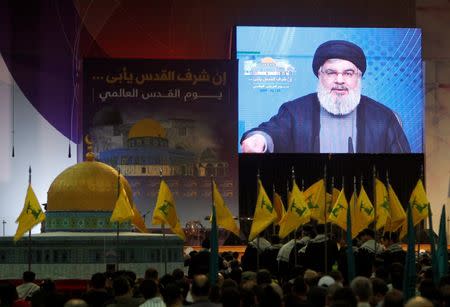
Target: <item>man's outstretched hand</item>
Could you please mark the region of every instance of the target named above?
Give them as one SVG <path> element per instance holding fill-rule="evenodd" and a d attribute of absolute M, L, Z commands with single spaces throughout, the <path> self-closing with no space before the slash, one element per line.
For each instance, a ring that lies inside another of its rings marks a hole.
<path fill-rule="evenodd" d="M 255 134 L 243 140 L 241 144 L 241 151 L 244 153 L 264 153 L 266 150 L 267 145 L 266 142 L 265 137 L 260 134 Z"/>

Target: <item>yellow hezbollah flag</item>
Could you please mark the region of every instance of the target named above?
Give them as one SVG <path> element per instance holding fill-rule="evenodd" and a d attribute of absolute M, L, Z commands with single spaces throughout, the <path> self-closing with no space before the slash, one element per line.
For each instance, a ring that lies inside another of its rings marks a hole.
<path fill-rule="evenodd" d="M 390 184 L 388 186 L 388 192 L 390 207 L 390 217 L 388 217 L 384 230 L 391 232 L 397 231 L 401 227 L 404 222 L 405 224 L 405 235 L 406 233 L 406 220 L 407 222 L 406 214 L 395 192 Z"/>
<path fill-rule="evenodd" d="M 29 183 L 23 209 L 21 213 L 15 222 L 19 224 L 15 235 L 13 239 L 14 241 L 18 241 L 24 234 L 32 229 L 36 225 L 40 223 L 45 220 L 45 215 L 41 208 L 38 200 L 30 184 Z"/>
<path fill-rule="evenodd" d="M 133 210 L 130 203 L 125 191 L 123 187 L 120 190 L 118 198 L 116 201 L 114 209 L 110 218 L 110 222 L 115 222 L 122 223 L 125 221 L 130 220 L 132 219 L 134 215 Z"/>
<path fill-rule="evenodd" d="M 414 226 L 424 219 L 428 217 L 428 208 L 429 202 L 427 198 L 425 190 L 421 179 L 419 179 L 410 197 L 409 204 L 412 210 L 413 224 Z"/>
<path fill-rule="evenodd" d="M 284 238 L 300 226 L 310 221 L 311 213 L 306 202 L 304 195 L 299 189 L 295 181 L 290 195 L 287 213 L 285 214 L 283 218 L 280 222 L 280 226 L 279 237 L 283 239 Z"/>
<path fill-rule="evenodd" d="M 325 186 L 323 178 L 309 187 L 304 193 L 305 198 L 308 206 L 311 212 L 311 218 L 317 220 L 319 224 L 324 224 L 326 219 L 325 214 Z"/>
<path fill-rule="evenodd" d="M 328 220 L 328 217 L 332 210 L 334 205 L 335 204 L 340 192 L 338 189 L 334 188 L 332 190 L 332 194 L 331 194 L 327 192 L 326 195 L 327 213 L 326 217 Z"/>
<path fill-rule="evenodd" d="M 374 209 L 372 204 L 363 186 L 362 185 L 358 198 L 356 202 L 356 206 L 352 215 L 352 238 L 356 237 L 360 232 L 369 226 L 374 219 Z"/>
<path fill-rule="evenodd" d="M 333 207 L 336 202 L 340 193 L 340 190 L 336 188 L 333 188 L 332 193 L 332 203 Z M 331 212 L 331 209 L 330 210 Z"/>
<path fill-rule="evenodd" d="M 391 211 L 391 206 L 389 200 L 388 192 L 383 182 L 376 178 L 375 181 L 375 195 L 376 205 L 375 203 L 377 214 L 376 221 L 376 229 L 378 230 L 385 226 L 387 221 L 390 217 Z"/>
<path fill-rule="evenodd" d="M 343 188 L 340 192 L 331 212 L 328 218 L 328 221 L 333 223 L 345 230 L 347 229 L 347 211 L 349 206 L 346 199 L 344 191 L 344 189 Z"/>
<path fill-rule="evenodd" d="M 327 215 L 326 217 L 328 220 L 328 216 L 331 211 L 332 207 L 332 194 L 331 194 L 327 192 L 326 195 L 326 205 Z"/>
<path fill-rule="evenodd" d="M 153 210 L 152 224 L 157 225 L 167 224 L 175 234 L 177 234 L 181 239 L 185 240 L 185 235 L 178 218 L 175 206 L 175 202 L 173 198 L 172 194 L 168 186 L 163 179 L 161 182 L 156 204 L 154 211 Z"/>
<path fill-rule="evenodd" d="M 357 194 L 355 190 L 352 194 L 350 201 L 348 203 L 350 210 L 352 225 L 352 238 L 358 234 L 355 229 L 354 224 L 355 213 L 355 209 L 357 205 L 356 203 L 357 199 Z M 347 224 L 348 223 L 344 224 L 347 225 Z"/>
<path fill-rule="evenodd" d="M 428 208 L 429 202 L 427 198 L 425 190 L 421 179 L 419 179 L 410 197 L 409 206 L 412 211 L 413 225 L 416 226 L 419 222 L 428 217 Z M 407 227 L 406 220 L 402 226 L 402 230 L 400 236 L 401 239 L 406 235 Z"/>
<path fill-rule="evenodd" d="M 228 230 L 232 232 L 239 237 L 239 228 L 236 223 L 231 212 L 225 203 L 219 191 L 215 182 L 213 180 L 213 198 L 216 211 L 216 219 L 217 225 L 224 229 Z"/>
<path fill-rule="evenodd" d="M 277 220 L 275 221 L 278 225 L 281 220 L 286 213 L 286 211 L 280 195 L 278 193 L 274 192 L 274 200 L 273 202 L 275 210 L 277 214 Z"/>
<path fill-rule="evenodd" d="M 142 216 L 135 205 L 136 204 L 132 204 L 133 216 L 132 220 L 131 221 L 134 226 L 142 233 L 146 233 L 148 232 L 147 227 L 146 227 L 144 218 Z"/>
<path fill-rule="evenodd" d="M 269 198 L 266 193 L 262 184 L 261 180 L 258 179 L 258 195 L 252 224 L 249 237 L 249 241 L 251 241 L 256 237 L 271 224 L 277 219 L 277 213 Z"/>

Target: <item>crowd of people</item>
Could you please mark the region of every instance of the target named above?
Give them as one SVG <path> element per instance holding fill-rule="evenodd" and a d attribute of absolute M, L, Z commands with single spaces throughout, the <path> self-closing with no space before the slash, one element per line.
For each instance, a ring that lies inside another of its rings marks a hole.
<path fill-rule="evenodd" d="M 356 278 L 348 281 L 344 242 L 339 243 L 324 232 L 323 226 L 304 225 L 294 238 L 283 244 L 277 236 L 272 236 L 271 242 L 262 237 L 249 242 L 243 256 L 236 252 L 225 252 L 220 254 L 218 260 L 219 272 L 216 283 L 212 284 L 208 275 L 210 254 L 208 238 L 203 241 L 201 251 L 192 251 L 185 257 L 185 268 L 177 268 L 171 273 L 161 275 L 155 268 L 149 268 L 140 276 L 130 271 L 120 271 L 112 273 L 97 273 L 93 274 L 86 292 L 70 296 L 57 292 L 54 281 L 45 278 L 38 286 L 33 272 L 24 272 L 23 283 L 16 287 L 10 283 L 0 281 L 0 306 L 100 306 L 200 306 L 221 306 L 225 307 L 248 306 L 270 307 L 285 306 L 356 306 L 360 307 L 369 306 L 450 306 L 450 275 L 442 277 L 438 284 L 434 284 L 430 256 L 423 252 L 418 259 L 416 268 L 418 273 L 416 297 L 406 300 L 402 292 L 403 284 L 405 253 L 395 233 L 385 233 L 376 243 L 374 231 L 366 229 L 352 242 L 355 258 Z"/>

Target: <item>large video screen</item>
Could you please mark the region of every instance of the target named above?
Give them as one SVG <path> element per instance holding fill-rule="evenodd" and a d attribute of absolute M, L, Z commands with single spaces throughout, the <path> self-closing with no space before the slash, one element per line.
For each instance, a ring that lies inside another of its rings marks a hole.
<path fill-rule="evenodd" d="M 421 43 L 421 30 L 414 28 L 337 28 L 236 26 L 236 56 L 238 60 L 238 147 L 240 153 L 423 153 L 423 130 L 424 94 Z"/>

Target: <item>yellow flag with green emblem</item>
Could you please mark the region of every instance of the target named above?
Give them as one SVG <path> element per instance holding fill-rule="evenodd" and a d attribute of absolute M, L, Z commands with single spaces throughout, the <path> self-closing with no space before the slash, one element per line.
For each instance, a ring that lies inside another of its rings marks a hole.
<path fill-rule="evenodd" d="M 283 239 L 293 231 L 302 225 L 309 222 L 311 217 L 311 212 L 309 208 L 304 195 L 299 189 L 295 181 L 288 201 L 289 202 L 287 211 L 280 223 L 279 237 Z"/>
<path fill-rule="evenodd" d="M 327 212 L 326 216 L 327 220 L 328 223 L 328 218 L 330 213 L 333 208 L 334 204 L 335 204 L 340 192 L 338 189 L 334 188 L 333 187 L 332 193 L 326 193 L 326 204 Z"/>
<path fill-rule="evenodd" d="M 181 239 L 185 240 L 185 235 L 178 218 L 176 210 L 175 203 L 173 196 L 168 186 L 163 179 L 161 182 L 156 204 L 155 208 L 153 212 L 152 220 L 152 224 L 157 225 L 168 225 L 174 233 L 178 235 Z"/>
<path fill-rule="evenodd" d="M 219 191 L 215 182 L 213 180 L 213 197 L 216 215 L 216 222 L 218 226 L 224 229 L 228 230 L 232 232 L 239 237 L 239 228 L 236 223 L 231 212 L 225 203 Z"/>
<path fill-rule="evenodd" d="M 357 205 L 356 203 L 357 199 L 357 194 L 355 190 L 352 194 L 350 201 L 348 203 L 350 210 L 351 217 L 352 223 L 352 238 L 358 234 L 356 231 L 354 226 L 353 225 L 355 217 L 355 209 Z M 346 225 L 348 224 L 347 222 Z"/>
<path fill-rule="evenodd" d="M 352 238 L 354 238 L 363 230 L 369 226 L 372 221 L 373 223 L 374 217 L 374 209 L 372 204 L 363 186 L 362 186 L 358 197 L 356 202 L 356 206 L 352 215 Z"/>
<path fill-rule="evenodd" d="M 349 207 L 345 195 L 344 190 L 343 188 L 340 192 L 328 218 L 328 221 L 339 226 L 340 227 L 344 230 L 348 229 L 347 228 L 347 211 Z"/>
<path fill-rule="evenodd" d="M 18 241 L 24 234 L 32 229 L 36 225 L 40 223 L 45 220 L 45 214 L 42 210 L 38 200 L 30 184 L 29 184 L 23 208 L 19 216 L 16 221 L 18 225 L 16 232 L 13 239 L 14 241 Z"/>
<path fill-rule="evenodd" d="M 272 203 L 267 195 L 265 190 L 262 184 L 261 180 L 258 179 L 258 193 L 254 215 L 249 237 L 248 241 L 252 241 L 256 237 L 263 231 L 271 224 L 276 221 L 277 217 L 277 213 Z"/>
<path fill-rule="evenodd" d="M 132 220 L 131 221 L 134 226 L 142 233 L 146 233 L 148 232 L 147 228 L 145 224 L 145 220 L 144 219 L 137 208 L 135 204 L 132 204 L 133 216 Z"/>
<path fill-rule="evenodd" d="M 116 201 L 114 209 L 110 218 L 110 222 L 115 222 L 122 223 L 129 220 L 132 220 L 134 216 L 133 208 L 132 208 L 123 186 L 120 190 L 119 195 Z"/>
<path fill-rule="evenodd" d="M 428 217 L 428 208 L 429 202 L 427 198 L 425 190 L 421 179 L 419 179 L 410 197 L 409 204 L 412 214 L 413 226 L 415 226 L 423 220 Z M 407 227 L 406 219 L 402 226 L 402 230 L 400 236 L 401 239 L 406 235 Z"/>
<path fill-rule="evenodd" d="M 305 198 L 309 209 L 311 213 L 311 218 L 316 220 L 320 225 L 325 223 L 326 198 L 325 200 L 325 186 L 324 181 L 325 180 L 321 179 L 309 187 L 304 193 Z"/>
<path fill-rule="evenodd" d="M 390 208 L 390 216 L 387 218 L 385 228 L 384 227 L 385 232 L 392 232 L 396 231 L 401 227 L 403 223 L 406 223 L 407 217 L 402 205 L 399 200 L 395 192 L 390 184 L 388 186 L 388 192 Z M 405 230 L 406 232 L 406 225 Z"/>
<path fill-rule="evenodd" d="M 332 193 L 332 205 L 333 207 L 336 202 L 340 193 L 340 190 L 336 188 L 333 188 Z"/>
<path fill-rule="evenodd" d="M 275 192 L 274 195 L 274 202 L 273 200 L 274 207 L 277 213 L 277 218 L 276 223 L 279 224 L 283 217 L 286 213 L 286 209 L 285 208 L 282 200 L 280 195 L 279 194 Z"/>
<path fill-rule="evenodd" d="M 414 226 L 424 219 L 428 217 L 428 207 L 429 203 L 423 184 L 421 179 L 419 179 L 410 197 L 409 204 L 412 208 L 412 212 L 413 222 Z"/>
<path fill-rule="evenodd" d="M 387 221 L 391 214 L 391 206 L 389 200 L 388 192 L 383 182 L 376 178 L 375 181 L 375 195 L 376 203 L 375 203 L 377 214 L 376 221 L 376 229 L 378 230 L 385 226 Z"/>

